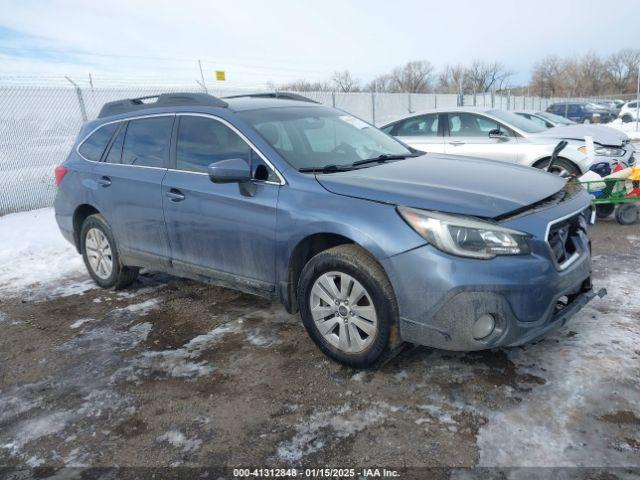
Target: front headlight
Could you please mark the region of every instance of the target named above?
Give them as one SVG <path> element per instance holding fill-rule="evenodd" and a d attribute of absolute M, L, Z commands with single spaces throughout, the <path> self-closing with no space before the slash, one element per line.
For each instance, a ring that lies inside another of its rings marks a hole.
<path fill-rule="evenodd" d="M 446 214 L 399 206 L 397 210 L 404 220 L 419 234 L 432 245 L 445 252 L 460 256 L 481 259 L 491 259 L 498 255 L 519 255 L 531 253 L 526 239 L 529 235 L 524 233 L 472 218 Z"/>
<path fill-rule="evenodd" d="M 626 151 L 621 148 L 610 147 L 596 146 L 595 149 L 595 155 L 603 156 L 616 157 L 621 157 L 625 155 Z M 578 149 L 581 153 L 587 154 L 587 146 L 583 146 Z"/>

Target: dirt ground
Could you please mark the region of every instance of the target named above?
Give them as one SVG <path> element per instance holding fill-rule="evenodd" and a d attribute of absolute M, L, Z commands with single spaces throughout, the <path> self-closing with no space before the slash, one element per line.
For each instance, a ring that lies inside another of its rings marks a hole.
<path fill-rule="evenodd" d="M 237 292 L 147 272 L 129 290 L 118 292 L 95 289 L 85 273 L 61 280 L 57 288 L 33 286 L 0 301 L 0 467 L 36 467 L 40 477 L 54 475 L 61 467 L 224 465 L 228 466 L 447 467 L 440 474 L 448 478 L 448 468 L 481 466 L 520 467 L 535 466 L 640 467 L 640 227 L 621 227 L 611 220 L 593 227 L 594 284 L 609 289 L 609 296 L 595 300 L 567 325 L 536 345 L 466 354 L 411 347 L 375 371 L 356 371 L 328 361 L 311 343 L 297 316 L 287 315 L 279 305 Z"/>

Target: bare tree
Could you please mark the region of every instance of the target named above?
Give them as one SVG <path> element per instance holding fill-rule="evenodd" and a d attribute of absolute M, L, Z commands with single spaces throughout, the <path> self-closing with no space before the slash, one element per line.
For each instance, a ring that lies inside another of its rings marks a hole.
<path fill-rule="evenodd" d="M 606 64 L 607 73 L 609 86 L 613 93 L 622 92 L 628 92 L 633 90 L 634 83 L 640 63 L 640 49 L 624 49 L 610 56 Z"/>
<path fill-rule="evenodd" d="M 384 74 L 376 77 L 368 84 L 366 85 L 365 90 L 373 92 L 388 93 L 394 91 L 393 82 L 392 76 L 388 74 Z"/>
<path fill-rule="evenodd" d="M 564 81 L 563 77 L 565 72 L 565 63 L 558 57 L 553 55 L 545 57 L 536 63 L 533 68 L 531 87 L 532 93 L 539 96 L 556 96 L 560 94 L 564 87 Z"/>
<path fill-rule="evenodd" d="M 474 92 L 487 92 L 493 89 L 500 90 L 504 87 L 507 80 L 513 75 L 512 71 L 507 70 L 503 64 L 499 62 L 487 62 L 479 60 L 475 60 L 467 70 L 468 81 L 471 87 Z"/>
<path fill-rule="evenodd" d="M 391 74 L 392 84 L 392 88 L 399 92 L 418 93 L 426 93 L 432 89 L 432 83 L 435 69 L 431 63 L 427 61 L 412 61 L 400 67 L 395 68 Z"/>
<path fill-rule="evenodd" d="M 333 90 L 332 86 L 328 82 L 324 81 L 310 81 L 303 79 L 294 81 L 280 85 L 278 89 L 281 90 L 287 90 L 301 92 L 308 92 L 312 91 L 319 92 L 328 92 Z"/>
<path fill-rule="evenodd" d="M 356 92 L 360 91 L 360 85 L 359 80 L 353 78 L 351 74 L 347 69 L 343 71 L 338 71 L 334 72 L 332 82 L 334 86 L 337 91 L 346 93 L 351 92 Z"/>
<path fill-rule="evenodd" d="M 469 90 L 469 84 L 467 72 L 467 68 L 460 64 L 451 66 L 447 65 L 443 71 L 438 76 L 436 89 L 440 93 L 460 93 L 461 89 L 463 91 Z"/>

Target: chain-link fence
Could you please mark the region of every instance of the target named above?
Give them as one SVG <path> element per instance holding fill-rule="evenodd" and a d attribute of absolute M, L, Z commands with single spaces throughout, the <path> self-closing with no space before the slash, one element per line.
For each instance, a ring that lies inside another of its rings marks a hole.
<path fill-rule="evenodd" d="M 71 148 L 84 121 L 95 118 L 104 103 L 113 100 L 154 95 L 164 92 L 193 91 L 202 91 L 199 87 L 181 85 L 132 87 L 126 86 L 92 88 L 92 86 L 75 86 L 70 82 L 69 87 L 55 86 L 42 86 L 0 85 L 0 215 L 47 206 L 53 203 L 55 192 L 52 173 L 55 167 L 63 162 Z M 552 102 L 558 100 L 487 93 L 461 96 L 449 94 L 363 93 L 305 92 L 301 94 L 322 103 L 339 108 L 378 126 L 406 116 L 430 109 L 466 105 L 507 109 L 544 110 Z M 229 88 L 209 90 L 214 95 L 223 96 L 248 92 Z"/>

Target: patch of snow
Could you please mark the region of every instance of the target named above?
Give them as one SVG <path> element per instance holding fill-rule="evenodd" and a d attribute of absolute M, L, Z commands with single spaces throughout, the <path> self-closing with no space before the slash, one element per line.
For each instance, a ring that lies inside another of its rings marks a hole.
<path fill-rule="evenodd" d="M 337 408 L 314 413 L 296 427 L 296 434 L 289 440 L 281 443 L 277 448 L 277 456 L 282 460 L 289 462 L 297 462 L 306 456 L 322 449 L 327 441 L 333 442 L 336 437 L 341 439 L 349 437 L 371 426 L 381 422 L 387 417 L 382 406 L 376 405 L 366 410 L 350 413 L 351 408 L 349 403 Z"/>
<path fill-rule="evenodd" d="M 82 334 L 66 342 L 59 349 L 65 351 L 72 351 L 76 353 L 89 352 L 97 352 L 109 354 L 116 351 L 125 351 L 133 348 L 146 339 L 152 328 L 151 324 L 147 322 L 146 323 L 136 324 L 129 329 L 124 331 L 115 330 L 110 327 L 100 327 L 83 332 Z"/>
<path fill-rule="evenodd" d="M 65 288 L 69 283 L 74 284 L 73 277 L 87 276 L 82 258 L 71 244 L 62 237 L 55 220 L 53 207 L 33 211 L 10 214 L 0 217 L 0 292 L 4 295 L 29 295 L 29 290 L 44 291 L 50 289 L 68 292 Z"/>
<path fill-rule="evenodd" d="M 0 444 L 0 448 L 8 449 L 14 455 L 18 454 L 26 444 L 39 439 L 43 437 L 53 435 L 61 432 L 66 428 L 68 423 L 73 419 L 74 415 L 72 411 L 60 411 L 43 415 L 29 419 L 19 424 L 19 428 L 15 431 L 8 432 L 11 440 L 6 443 Z"/>
<path fill-rule="evenodd" d="M 85 319 L 80 319 L 71 324 L 70 327 L 72 329 L 77 329 L 81 327 L 83 325 L 87 323 L 95 321 L 95 319 L 89 318 L 83 318 Z"/>
<path fill-rule="evenodd" d="M 617 428 L 603 423 L 598 417 L 612 410 L 640 411 L 640 378 L 636 356 L 640 338 L 638 323 L 640 316 L 639 274 L 630 269 L 597 281 L 597 287 L 608 287 L 608 296 L 601 300 L 595 300 L 571 321 L 569 328 L 577 334 L 567 338 L 564 328 L 541 343 L 509 351 L 509 358 L 519 373 L 534 375 L 546 379 L 544 385 L 535 385 L 532 395 L 528 395 L 516 406 L 497 411 L 484 409 L 482 413 L 489 421 L 479 429 L 477 440 L 480 451 L 479 466 L 640 466 L 640 457 L 611 447 L 611 442 Z"/>
<path fill-rule="evenodd" d="M 218 327 L 205 334 L 195 337 L 182 347 L 177 349 L 158 351 L 146 351 L 131 361 L 130 365 L 117 371 L 113 376 L 113 380 L 124 379 L 131 381 L 138 381 L 143 377 L 153 376 L 163 378 L 191 378 L 209 375 L 214 371 L 214 367 L 205 362 L 196 360 L 199 356 L 218 342 L 228 333 L 236 333 L 240 331 L 243 323 L 241 319 Z"/>
<path fill-rule="evenodd" d="M 615 120 L 605 125 L 608 127 L 614 128 L 623 132 L 627 134 L 627 135 L 633 142 L 640 141 L 640 130 L 636 130 L 636 122 L 634 121 L 628 123 L 624 123 L 621 119 L 615 119 Z"/>
<path fill-rule="evenodd" d="M 182 449 L 183 452 L 188 453 L 196 451 L 200 448 L 202 444 L 202 440 L 195 438 L 187 438 L 181 431 L 171 430 L 160 436 L 156 438 L 158 442 L 164 442 L 168 443 L 174 447 Z"/>

